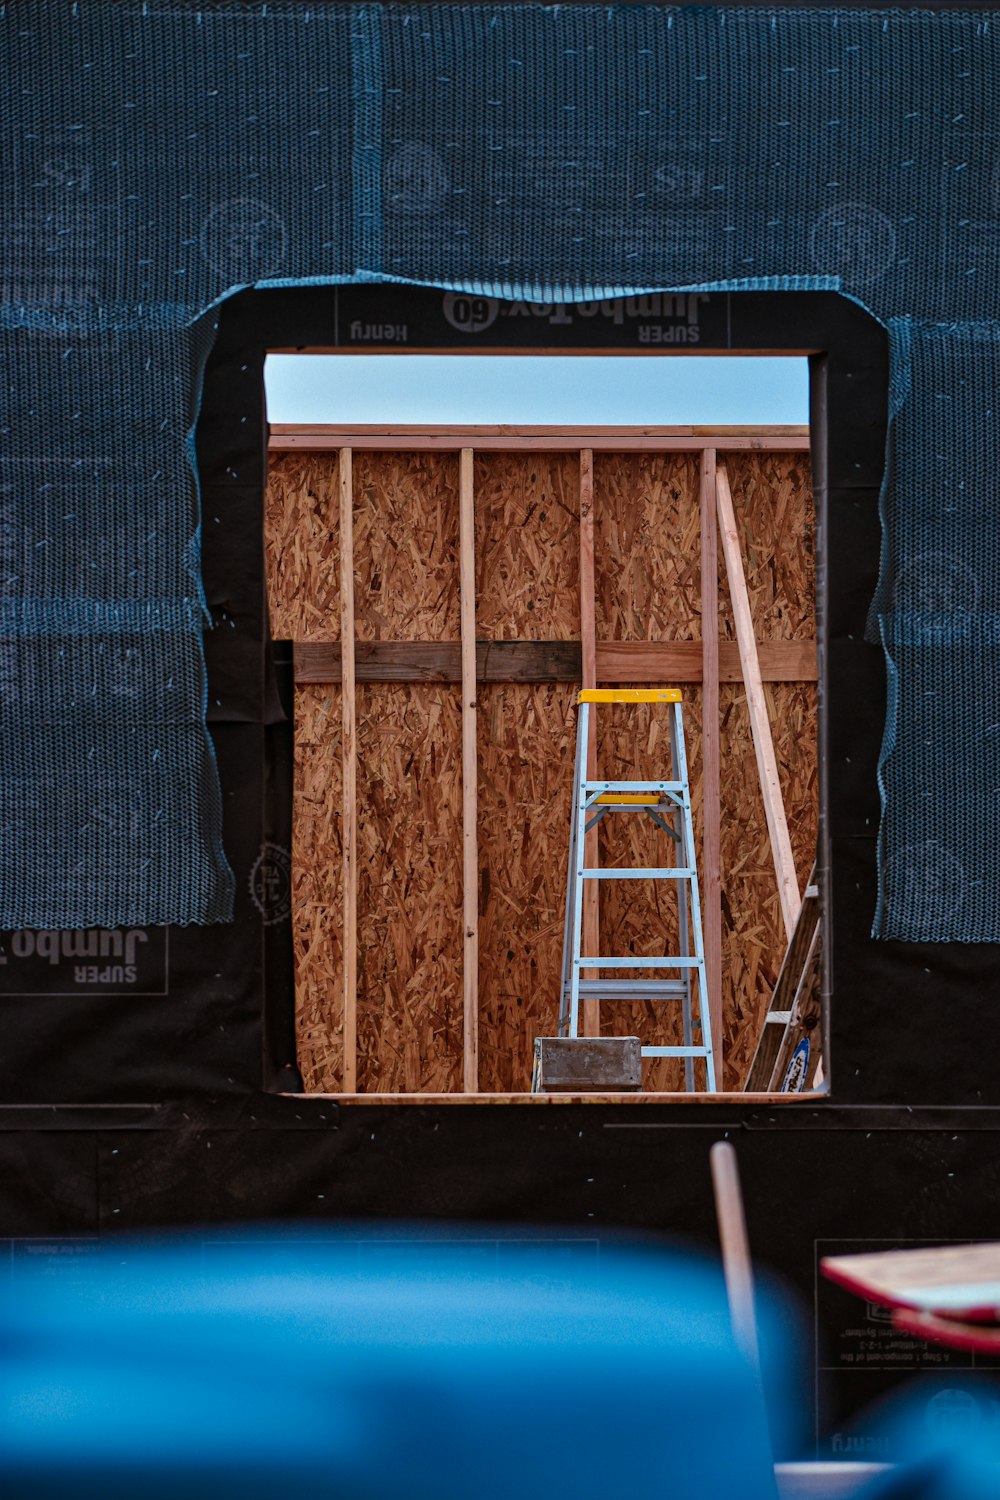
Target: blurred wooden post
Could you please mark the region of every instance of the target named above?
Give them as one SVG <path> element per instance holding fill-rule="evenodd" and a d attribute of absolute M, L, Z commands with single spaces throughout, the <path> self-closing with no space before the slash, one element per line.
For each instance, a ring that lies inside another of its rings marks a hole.
<path fill-rule="evenodd" d="M 760 1367 L 755 1313 L 753 1276 L 735 1148 L 727 1141 L 716 1141 L 710 1149 L 710 1164 L 728 1304 L 732 1329 L 737 1345 L 754 1366 Z"/>

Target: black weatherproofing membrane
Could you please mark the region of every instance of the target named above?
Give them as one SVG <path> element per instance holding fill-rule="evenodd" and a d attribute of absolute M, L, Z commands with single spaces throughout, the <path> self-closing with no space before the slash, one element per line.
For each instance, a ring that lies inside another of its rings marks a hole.
<path fill-rule="evenodd" d="M 5 628 L 0 639 L 0 820 L 4 842 L 0 949 L 0 1222 L 13 1280 L 73 1269 L 119 1229 L 197 1223 L 206 1239 L 245 1236 L 248 1219 L 370 1220 L 391 1239 L 396 1219 L 467 1220 L 474 1240 L 514 1231 L 597 1245 L 622 1227 L 716 1243 L 706 1153 L 724 1135 L 737 1140 L 755 1260 L 775 1268 L 814 1311 L 815 1427 L 821 1453 L 874 1457 L 845 1436 L 846 1417 L 913 1370 L 990 1414 L 978 1370 L 912 1342 L 896 1349 L 869 1312 L 817 1278 L 818 1256 L 868 1245 L 995 1236 L 998 1188 L 996 766 L 997 191 L 996 17 L 980 9 L 843 9 L 118 4 L 25 2 L 0 8 L 5 128 L 0 503 Z M 831 1097 L 769 1108 L 742 1099 L 694 1105 L 380 1105 L 301 1097 L 294 1056 L 288 873 L 292 744 L 288 647 L 268 642 L 261 554 L 266 435 L 261 370 L 267 348 L 387 343 L 387 326 L 426 347 L 638 348 L 641 325 L 675 353 L 696 324 L 699 348 L 810 350 L 820 568 L 824 908 L 829 942 Z M 632 322 L 620 297 L 670 298 Z M 445 299 L 466 293 L 487 311 L 466 313 Z"/>
<path fill-rule="evenodd" d="M 998 553 L 993 544 L 1000 328 L 996 320 L 1000 201 L 995 95 L 999 28 L 986 10 L 417 5 L 110 3 L 106 0 L 23 0 L 0 11 L 9 206 L 2 339 L 18 378 L 4 389 L 5 694 L 20 710 L 5 714 L 0 742 L 0 815 L 8 850 L 0 919 L 13 928 L 226 921 L 234 908 L 233 872 L 223 850 L 216 769 L 206 733 L 199 550 L 205 529 L 188 444 L 215 308 L 242 286 L 408 282 L 514 299 L 575 304 L 633 293 L 840 290 L 879 317 L 890 335 L 891 380 L 881 568 L 867 627 L 888 662 L 888 709 L 878 774 L 883 806 L 875 931 L 884 938 L 967 942 L 1000 938 L 996 861 Z M 961 789 L 946 821 L 933 816 L 940 776 Z"/>

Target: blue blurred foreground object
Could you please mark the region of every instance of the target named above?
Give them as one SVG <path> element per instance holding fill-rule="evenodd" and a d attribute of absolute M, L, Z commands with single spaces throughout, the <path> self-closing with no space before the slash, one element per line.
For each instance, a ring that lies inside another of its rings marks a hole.
<path fill-rule="evenodd" d="M 847 1451 L 895 1454 L 898 1460 L 858 1496 L 858 1500 L 996 1500 L 1000 1492 L 1000 1385 L 995 1381 L 996 1371 L 981 1372 L 955 1367 L 933 1375 L 915 1378 L 859 1415 L 844 1438 Z"/>
<path fill-rule="evenodd" d="M 679 1255 L 578 1244 L 570 1248 L 521 1241 L 437 1242 L 397 1235 L 290 1238 L 287 1230 L 242 1246 L 177 1240 L 148 1245 L 112 1240 L 72 1282 L 9 1290 L 0 1306 L 0 1389 L 3 1429 L 0 1480 L 6 1500 L 126 1499 L 283 1496 L 303 1483 L 332 1500 L 435 1500 L 566 1495 L 578 1500 L 619 1495 L 754 1500 L 775 1495 L 767 1427 L 757 1376 L 732 1340 L 720 1275 Z"/>

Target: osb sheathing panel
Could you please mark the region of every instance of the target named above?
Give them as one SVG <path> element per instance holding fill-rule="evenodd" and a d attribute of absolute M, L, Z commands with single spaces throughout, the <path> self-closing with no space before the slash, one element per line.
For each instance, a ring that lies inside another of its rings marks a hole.
<path fill-rule="evenodd" d="M 575 688 L 568 684 L 495 684 L 483 685 L 478 694 L 478 773 L 480 892 L 480 1086 L 486 1090 L 526 1090 L 530 1085 L 534 1037 L 557 1034 L 575 726 Z"/>
<path fill-rule="evenodd" d="M 595 608 L 598 640 L 666 641 L 699 639 L 701 614 L 699 454 L 603 454 L 595 457 Z M 601 953 L 651 957 L 679 953 L 678 892 L 675 881 L 604 881 L 599 888 Z M 669 710 L 654 705 L 596 707 L 599 773 L 609 779 L 657 779 L 670 773 Z M 643 814 L 608 814 L 600 825 L 599 856 L 601 865 L 659 866 L 673 863 L 672 841 Z M 606 1034 L 637 1034 L 649 1045 L 680 1045 L 683 1040 L 677 1001 L 614 1002 L 601 1004 L 602 1031 Z M 685 685 L 682 709 L 699 861 L 701 832 L 701 688 Z M 643 1064 L 645 1089 L 682 1089 L 683 1063 L 670 1059 L 654 1059 Z M 653 972 L 621 973 L 620 977 L 653 978 Z"/>
<path fill-rule="evenodd" d="M 575 688 L 568 684 L 483 684 L 477 695 L 478 774 L 480 1086 L 486 1090 L 526 1090 L 530 1085 L 534 1036 L 556 1033 L 575 726 Z M 579 460 L 575 454 L 478 454 L 475 465 L 477 636 L 484 639 L 579 639 L 580 626 L 579 557 Z"/>
<path fill-rule="evenodd" d="M 725 466 L 729 477 L 754 621 L 758 639 L 807 639 L 815 636 L 815 521 L 808 454 L 751 453 L 725 455 Z M 736 639 L 728 606 L 728 589 L 723 588 L 720 634 Z"/>
<path fill-rule="evenodd" d="M 365 640 L 454 640 L 460 636 L 458 461 L 456 454 L 356 452 L 353 458 L 355 598 L 356 637 Z"/>
<path fill-rule="evenodd" d="M 337 1091 L 342 1081 L 341 701 L 339 687 L 305 685 L 296 689 L 293 830 L 293 921 L 298 1059 L 307 1091 Z M 340 637 L 338 454 L 286 452 L 271 458 L 266 499 L 265 552 L 272 636 L 279 640 L 330 641 Z"/>
<path fill-rule="evenodd" d="M 542 454 L 497 453 L 477 456 L 474 467 L 477 630 L 479 639 L 580 639 L 579 557 L 579 458 L 572 454 Z"/>
<path fill-rule="evenodd" d="M 457 685 L 358 684 L 358 1091 L 375 1093 L 459 1091 L 462 1083 L 462 945 L 461 698 Z"/>
<path fill-rule="evenodd" d="M 594 462 L 595 596 L 596 635 L 600 641 L 669 641 L 697 639 L 700 631 L 700 471 L 698 454 L 632 454 L 596 454 Z"/>
<path fill-rule="evenodd" d="M 737 685 L 722 685 L 720 697 L 723 810 L 721 833 L 724 1003 L 725 1087 L 741 1088 L 752 1063 L 758 1037 L 786 946 L 745 697 Z M 804 888 L 816 851 L 817 817 L 816 729 L 816 684 L 783 683 L 764 685 L 779 774 L 800 889 Z"/>
<path fill-rule="evenodd" d="M 656 956 L 679 954 L 678 881 L 616 881 L 600 882 L 600 950 L 605 955 Z M 598 770 L 605 779 L 660 779 L 670 775 L 669 710 L 655 705 L 598 707 Z M 600 824 L 599 857 L 601 865 L 659 867 L 674 863 L 673 841 L 643 813 L 608 814 Z M 677 1001 L 604 1002 L 601 1007 L 603 1034 L 638 1035 L 648 1045 L 679 1045 L 683 1042 L 680 1005 Z M 685 685 L 682 710 L 698 867 L 701 872 L 702 802 L 701 690 Z M 644 1062 L 645 1089 L 683 1089 L 683 1063 L 673 1059 L 654 1059 Z M 621 978 L 654 978 L 654 971 L 621 972 Z M 702 1064 L 695 1080 L 703 1087 Z M 724 974 L 724 1002 L 729 998 Z"/>
<path fill-rule="evenodd" d="M 721 836 L 723 907 L 724 1024 L 726 1053 L 725 1086 L 739 1088 L 747 1075 L 786 945 L 744 691 L 739 685 L 722 685 L 720 695 L 723 808 Z M 808 457 L 794 454 L 750 454 L 726 457 L 756 634 L 761 639 L 803 639 L 815 636 L 815 523 Z M 815 683 L 767 683 L 764 689 L 799 884 L 803 889 L 815 856 L 818 821 L 817 688 Z M 721 590 L 720 635 L 735 640 L 724 569 Z"/>
<path fill-rule="evenodd" d="M 358 912 L 358 1086 L 360 1093 L 445 1092 L 462 1088 L 462 942 L 461 701 L 458 687 L 434 684 L 359 684 L 357 694 Z M 452 640 L 460 635 L 458 461 L 456 455 L 431 453 L 358 453 L 353 462 L 356 637 L 362 640 Z"/>
<path fill-rule="evenodd" d="M 265 529 L 266 573 L 272 638 L 324 642 L 340 638 L 339 569 L 339 455 L 290 451 L 271 456 L 266 494 Z"/>
<path fill-rule="evenodd" d="M 358 1084 L 360 1092 L 445 1092 L 461 1087 L 462 1027 L 461 925 L 461 770 L 460 699 L 456 686 L 358 684 Z M 307 1091 L 338 1091 L 342 1082 L 341 729 L 339 689 L 307 685 L 297 689 L 293 846 L 294 931 L 299 1061 Z"/>
<path fill-rule="evenodd" d="M 460 716 L 454 687 L 363 685 L 359 687 L 359 1076 L 366 1091 L 459 1089 L 461 1052 L 461 833 Z M 557 1010 L 575 710 L 571 685 L 490 684 L 479 691 L 480 1005 L 481 1087 L 526 1088 L 533 1037 L 552 1028 Z M 596 455 L 596 627 L 599 639 L 684 640 L 701 635 L 697 455 Z M 457 639 L 457 459 L 451 454 L 354 454 L 357 635 L 369 639 Z M 570 639 L 579 636 L 577 459 L 572 455 L 476 455 L 477 634 L 484 639 Z M 302 1064 L 308 1089 L 340 1086 L 340 723 L 338 690 L 303 688 L 298 690 L 295 818 L 297 1003 Z M 725 684 L 721 690 L 724 1088 L 741 1087 L 785 946 L 743 689 Z M 807 460 L 797 455 L 743 455 L 727 459 L 743 543 L 753 615 L 759 638 L 809 638 L 815 633 L 812 511 Z M 269 494 L 269 572 L 274 633 L 304 640 L 337 637 L 336 454 L 283 455 L 275 462 Z M 800 880 L 809 873 L 816 837 L 815 685 L 767 684 L 777 756 Z M 601 885 L 603 951 L 650 952 L 676 940 L 673 892 L 632 883 Z M 665 752 L 666 719 L 658 710 L 599 712 L 602 766 L 609 776 L 646 775 Z M 666 1045 L 681 1040 L 677 1005 L 604 1005 L 604 1028 Z M 660 860 L 664 838 L 649 821 L 617 814 L 602 835 L 602 860 Z M 701 834 L 701 691 L 686 686 L 684 716 L 699 861 Z M 680 1088 L 683 1064 L 664 1059 L 647 1066 L 646 1087 Z M 721 635 L 733 638 L 724 571 L 720 583 Z"/>
<path fill-rule="evenodd" d="M 292 901 L 298 1059 L 306 1091 L 338 1091 L 342 1083 L 343 1062 L 342 1009 L 342 868 L 341 812 L 342 798 L 340 687 L 304 685 L 296 690 Z"/>
<path fill-rule="evenodd" d="M 608 639 L 698 639 L 701 632 L 699 469 L 696 455 L 606 456 L 595 467 L 598 638 Z M 744 689 L 724 684 L 720 691 L 723 1068 L 722 1088 L 739 1090 L 745 1080 L 786 944 Z M 807 458 L 795 454 L 726 457 L 757 639 L 806 639 L 815 636 L 814 519 Z M 775 683 L 764 687 L 800 885 L 805 882 L 815 854 L 817 826 L 816 686 L 804 683 Z M 604 882 L 600 888 L 602 952 L 641 955 L 677 951 L 677 894 L 664 882 Z M 669 766 L 666 711 L 641 706 L 598 710 L 599 767 L 610 778 L 655 777 Z M 651 865 L 670 858 L 666 838 L 647 818 L 625 814 L 603 820 L 600 862 Z M 602 1030 L 623 1035 L 633 1030 L 652 1045 L 681 1044 L 680 1007 L 668 1001 L 602 1005 Z M 703 829 L 701 689 L 684 686 L 683 715 L 699 870 Z M 683 1062 L 661 1058 L 645 1064 L 646 1089 L 682 1088 Z M 735 640 L 723 563 L 719 583 L 721 636 Z"/>
<path fill-rule="evenodd" d="M 359 683 L 357 696 L 358 814 L 358 1085 L 361 1092 L 446 1091 L 461 1085 L 461 730 L 457 688 Z M 457 460 L 447 454 L 353 454 L 356 635 L 362 639 L 449 639 L 459 634 Z M 341 729 L 339 688 L 302 686 L 296 691 L 296 744 L 293 828 L 294 932 L 299 1060 L 307 1090 L 337 1090 L 342 1081 Z M 317 453 L 303 460 L 289 454 L 275 464 L 268 494 L 267 560 L 273 632 L 304 640 L 339 637 L 338 455 Z M 322 615 L 310 606 L 310 595 L 323 601 Z"/>

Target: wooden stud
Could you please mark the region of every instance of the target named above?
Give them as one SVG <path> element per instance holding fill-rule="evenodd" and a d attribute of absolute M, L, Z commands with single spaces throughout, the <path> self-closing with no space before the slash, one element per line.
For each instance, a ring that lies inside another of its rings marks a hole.
<path fill-rule="evenodd" d="M 478 1093 L 478 896 L 477 783 L 478 771 L 476 703 L 476 635 L 473 448 L 462 448 L 460 455 L 460 582 L 462 693 L 462 783 L 463 873 L 463 1085 L 465 1093 Z"/>
<path fill-rule="evenodd" d="M 580 599 L 582 688 L 596 687 L 596 621 L 593 453 L 591 449 L 580 449 Z M 583 953 L 596 954 L 600 951 L 599 888 L 597 880 L 583 881 L 581 942 Z M 600 1036 L 600 1001 L 595 998 L 583 1000 L 581 1010 L 581 1025 L 584 1036 Z M 597 716 L 591 712 L 587 756 L 587 778 L 596 776 Z M 598 832 L 595 828 L 585 836 L 584 861 L 588 869 L 598 866 Z M 595 971 L 582 971 L 582 978 L 589 979 L 600 977 Z"/>
<path fill-rule="evenodd" d="M 718 530 L 716 512 L 716 450 L 706 448 L 701 456 L 700 491 L 701 552 L 700 557 L 702 640 L 702 729 L 703 763 L 702 772 L 703 866 L 701 893 L 706 984 L 717 1081 L 721 1084 L 723 1073 L 722 932 L 720 854 L 721 832 L 721 811 L 718 582 Z"/>
<path fill-rule="evenodd" d="M 717 469 L 716 495 L 720 531 L 757 762 L 786 938 L 790 942 L 796 924 L 801 903 L 757 652 L 739 536 L 736 526 L 732 498 L 725 464 L 718 464 Z"/>
<path fill-rule="evenodd" d="M 354 587 L 352 450 L 347 447 L 340 449 L 339 492 L 341 644 L 341 671 L 343 806 L 342 828 L 343 956 L 343 1092 L 354 1093 L 357 1087 L 357 799 L 356 694 L 354 652 L 355 626 Z"/>

